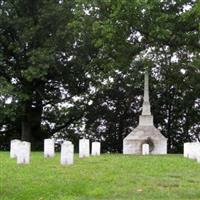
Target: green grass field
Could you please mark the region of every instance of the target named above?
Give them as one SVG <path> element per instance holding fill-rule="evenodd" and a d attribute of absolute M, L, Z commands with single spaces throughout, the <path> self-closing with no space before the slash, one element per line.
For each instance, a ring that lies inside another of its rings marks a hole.
<path fill-rule="evenodd" d="M 178 200 L 189 200 L 200 199 L 200 165 L 192 160 L 186 159 L 181 155 L 153 156 L 126 156 L 118 154 L 108 155 L 103 155 L 99 157 L 93 157 L 81 159 L 76 155 L 75 160 L 75 164 L 71 166 L 62 166 L 59 164 L 60 154 L 57 154 L 55 158 L 43 158 L 43 153 L 32 153 L 31 161 L 31 165 L 17 165 L 15 159 L 9 159 L 9 152 L 0 152 L 0 199 L 3 200 L 133 200 L 138 199 L 153 200 L 157 199 Z"/>

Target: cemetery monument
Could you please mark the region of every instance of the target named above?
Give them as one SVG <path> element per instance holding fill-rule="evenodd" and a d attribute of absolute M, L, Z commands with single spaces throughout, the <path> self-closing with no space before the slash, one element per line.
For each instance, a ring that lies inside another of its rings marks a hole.
<path fill-rule="evenodd" d="M 149 153 L 152 154 L 167 154 L 167 138 L 162 135 L 158 129 L 154 126 L 153 121 L 153 115 L 151 114 L 149 98 L 149 76 L 147 71 L 145 72 L 144 91 L 144 96 L 142 110 L 142 115 L 140 115 L 139 120 L 139 124 L 129 135 L 124 138 L 123 143 L 123 154 L 142 154 L 142 150 L 143 144 L 148 144 L 149 146 Z"/>

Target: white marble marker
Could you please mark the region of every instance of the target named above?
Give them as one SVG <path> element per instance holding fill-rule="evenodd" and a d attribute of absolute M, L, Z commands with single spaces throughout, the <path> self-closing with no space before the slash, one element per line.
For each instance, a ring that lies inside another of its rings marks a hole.
<path fill-rule="evenodd" d="M 74 145 L 69 141 L 64 141 L 62 145 L 61 146 L 61 159 L 60 161 L 62 165 L 70 165 L 74 163 Z"/>
<path fill-rule="evenodd" d="M 54 157 L 55 153 L 55 150 L 54 139 L 45 139 L 44 142 L 44 157 Z"/>
<path fill-rule="evenodd" d="M 17 139 L 13 139 L 15 140 L 11 140 L 10 145 L 10 157 L 12 158 L 16 158 L 17 156 L 18 149 L 18 145 L 21 141 Z"/>
<path fill-rule="evenodd" d="M 142 155 L 149 155 L 149 144 L 143 144 L 142 147 Z"/>
<path fill-rule="evenodd" d="M 89 157 L 90 153 L 90 148 L 89 139 L 82 138 L 84 139 L 80 139 L 79 142 L 79 157 L 81 158 L 85 157 Z"/>
<path fill-rule="evenodd" d="M 95 156 L 97 155 L 98 157 L 100 155 L 101 143 L 99 142 L 92 142 L 92 155 Z"/>
<path fill-rule="evenodd" d="M 17 161 L 17 164 L 29 164 L 30 162 L 30 155 L 31 147 L 31 143 L 23 141 L 24 142 L 20 142 L 18 145 Z"/>

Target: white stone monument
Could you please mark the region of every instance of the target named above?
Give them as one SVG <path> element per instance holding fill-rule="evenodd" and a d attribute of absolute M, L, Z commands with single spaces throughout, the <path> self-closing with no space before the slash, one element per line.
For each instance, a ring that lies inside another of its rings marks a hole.
<path fill-rule="evenodd" d="M 149 155 L 149 144 L 143 144 L 142 147 L 142 154 L 145 155 Z"/>
<path fill-rule="evenodd" d="M 95 156 L 99 156 L 100 155 L 101 143 L 99 142 L 92 142 L 92 155 Z"/>
<path fill-rule="evenodd" d="M 74 145 L 69 141 L 64 141 L 62 145 L 61 146 L 61 161 L 60 161 L 62 165 L 70 165 L 74 163 Z"/>
<path fill-rule="evenodd" d="M 145 143 L 149 144 L 149 150 L 150 154 L 167 154 L 167 138 L 162 135 L 159 130 L 154 126 L 153 121 L 153 115 L 151 115 L 149 97 L 149 78 L 147 70 L 145 73 L 144 90 L 144 98 L 142 110 L 142 115 L 140 115 L 139 120 L 139 124 L 129 135 L 124 138 L 123 143 L 123 154 L 142 154 L 142 145 Z"/>
<path fill-rule="evenodd" d="M 11 140 L 10 145 L 10 157 L 12 158 L 16 158 L 17 156 L 18 149 L 18 145 L 21 141 L 17 139 L 13 139 L 15 140 Z"/>
<path fill-rule="evenodd" d="M 30 155 L 31 147 L 31 143 L 23 141 L 23 142 L 18 143 L 18 147 L 17 160 L 17 164 L 29 164 L 30 162 Z"/>
<path fill-rule="evenodd" d="M 79 142 L 79 157 L 81 158 L 85 157 L 89 157 L 90 155 L 90 146 L 89 139 L 82 138 L 84 139 L 80 139 Z"/>
<path fill-rule="evenodd" d="M 54 157 L 55 155 L 55 148 L 54 139 L 45 139 L 44 142 L 44 157 Z"/>

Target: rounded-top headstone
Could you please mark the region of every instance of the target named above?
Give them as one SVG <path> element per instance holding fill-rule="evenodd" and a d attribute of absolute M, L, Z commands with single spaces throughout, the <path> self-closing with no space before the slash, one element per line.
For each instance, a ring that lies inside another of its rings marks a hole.
<path fill-rule="evenodd" d="M 73 164 L 74 160 L 74 144 L 73 146 L 72 142 L 68 141 L 64 141 L 62 145 L 61 146 L 61 159 L 60 161 L 62 165 L 69 165 Z"/>
<path fill-rule="evenodd" d="M 80 139 L 79 142 L 79 157 L 81 158 L 85 157 L 89 157 L 90 153 L 90 148 L 89 139 L 82 138 L 84 139 Z"/>
<path fill-rule="evenodd" d="M 149 144 L 143 144 L 142 147 L 142 155 L 149 155 Z"/>
<path fill-rule="evenodd" d="M 92 142 L 92 155 L 95 156 L 99 156 L 100 155 L 101 143 L 99 142 Z"/>
<path fill-rule="evenodd" d="M 44 142 L 44 157 L 54 157 L 55 153 L 55 148 L 54 139 L 45 139 Z"/>
<path fill-rule="evenodd" d="M 183 149 L 184 153 L 184 157 L 188 157 L 189 155 L 189 151 L 190 143 L 186 142 L 188 143 L 184 143 L 184 151 Z"/>
<path fill-rule="evenodd" d="M 21 141 L 17 139 L 13 139 L 15 140 L 11 140 L 10 145 L 10 157 L 12 158 L 16 158 L 17 156 L 18 148 L 19 144 Z"/>
<path fill-rule="evenodd" d="M 29 164 L 30 162 L 30 155 L 31 147 L 31 143 L 23 141 L 24 142 L 20 142 L 18 145 L 17 161 L 17 164 Z"/>

